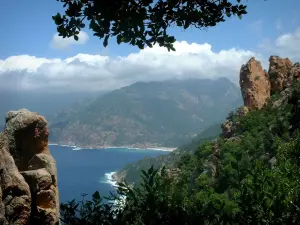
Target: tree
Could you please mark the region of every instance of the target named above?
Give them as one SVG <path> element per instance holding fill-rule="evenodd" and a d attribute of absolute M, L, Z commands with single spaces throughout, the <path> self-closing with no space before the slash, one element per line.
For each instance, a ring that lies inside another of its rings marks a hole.
<path fill-rule="evenodd" d="M 143 49 L 146 45 L 150 47 L 157 43 L 160 46 L 175 51 L 173 44 L 176 40 L 174 36 L 168 34 L 168 28 L 174 25 L 186 29 L 190 27 L 195 27 L 201 29 L 215 26 L 217 23 L 224 22 L 226 16 L 237 15 L 240 19 L 246 12 L 246 5 L 240 3 L 241 0 L 228 1 L 230 0 L 133 0 L 56 0 L 64 3 L 65 15 L 58 13 L 52 17 L 55 22 L 59 36 L 65 37 L 74 37 L 75 41 L 79 39 L 78 35 L 80 31 L 88 23 L 90 29 L 95 33 L 93 34 L 103 40 L 104 47 L 108 46 L 108 38 L 116 36 L 118 45 L 123 42 Z"/>

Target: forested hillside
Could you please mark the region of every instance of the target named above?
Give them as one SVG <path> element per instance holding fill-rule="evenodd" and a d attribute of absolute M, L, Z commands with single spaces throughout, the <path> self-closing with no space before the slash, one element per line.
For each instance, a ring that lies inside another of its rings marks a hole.
<path fill-rule="evenodd" d="M 203 144 L 206 141 L 212 140 L 218 136 L 221 132 L 221 123 L 217 123 L 205 129 L 199 134 L 187 143 L 181 146 L 177 149 L 173 151 L 166 155 L 162 155 L 157 157 L 147 157 L 143 159 L 127 165 L 113 175 L 113 178 L 119 182 L 126 180 L 129 184 L 138 184 L 140 181 L 140 176 L 141 170 L 146 170 L 152 166 L 156 169 L 158 169 L 165 165 L 166 165 L 170 168 L 174 168 L 176 161 L 180 159 L 184 155 L 188 153 L 194 153 L 199 145 Z"/>
<path fill-rule="evenodd" d="M 143 148 L 148 147 L 177 147 L 186 142 L 196 135 L 202 130 L 221 120 L 233 109 L 240 105 L 242 101 L 240 92 L 237 86 L 225 78 L 220 78 L 216 80 L 202 79 L 172 80 L 157 82 L 137 83 L 114 91 L 101 96 L 93 101 L 86 104 L 77 106 L 60 112 L 49 118 L 50 122 L 50 141 L 56 143 L 90 147 L 117 146 L 131 146 Z"/>
<path fill-rule="evenodd" d="M 158 170 L 152 168 L 141 172 L 142 180 L 139 186 L 130 187 L 125 183 L 119 184 L 119 193 L 127 200 L 113 209 L 109 204 L 102 204 L 98 201 L 100 196 L 97 191 L 93 197 L 93 202 L 82 204 L 86 218 L 82 217 L 84 221 L 92 221 L 96 218 L 100 218 L 113 224 L 148 224 L 251 224 L 300 224 L 300 186 L 299 179 L 300 151 L 300 110 L 299 106 L 300 96 L 300 63 L 293 64 L 287 59 L 282 59 L 278 57 L 271 57 L 269 71 L 265 72 L 258 61 L 253 58 L 241 68 L 240 81 L 244 102 L 244 106 L 231 113 L 222 125 L 222 134 L 213 141 L 208 141 L 198 146 L 194 152 L 185 154 L 177 161 L 176 165 L 177 170 L 172 171 L 166 166 Z M 65 204 L 62 211 L 64 218 L 72 220 L 66 215 L 67 209 Z M 102 205 L 94 211 L 90 207 Z"/>

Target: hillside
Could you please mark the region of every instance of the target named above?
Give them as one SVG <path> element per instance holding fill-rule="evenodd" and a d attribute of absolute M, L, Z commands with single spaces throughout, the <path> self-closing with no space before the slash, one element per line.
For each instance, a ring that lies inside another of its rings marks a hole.
<path fill-rule="evenodd" d="M 60 112 L 49 119 L 51 132 L 50 137 L 50 142 L 60 143 L 75 144 L 79 146 L 106 146 L 104 145 L 123 146 L 149 147 L 153 146 L 176 147 L 180 145 L 196 135 L 202 130 L 211 125 L 217 121 L 221 121 L 231 110 L 241 104 L 240 90 L 235 85 L 225 78 L 215 80 L 201 79 L 178 80 L 158 82 L 136 83 L 130 86 L 111 92 L 100 97 L 88 104 L 71 108 Z"/>
<path fill-rule="evenodd" d="M 263 69 L 260 62 L 252 58 L 240 69 L 240 83 L 244 104 L 229 115 L 221 126 L 222 132 L 218 137 L 201 144 L 191 151 L 189 151 L 170 165 L 157 169 L 150 168 L 141 172 L 141 184 L 132 186 L 123 182 L 119 184 L 118 192 L 127 198 L 125 203 L 116 210 L 112 221 L 127 224 L 180 224 L 184 225 L 205 224 L 260 224 L 264 225 L 277 224 L 300 224 L 300 185 L 299 181 L 300 173 L 300 104 L 300 63 L 293 64 L 289 59 L 285 59 L 275 56 L 270 56 L 268 73 Z M 104 217 L 112 212 L 107 210 L 106 214 L 98 214 Z M 94 214 L 89 214 L 92 219 Z"/>
<path fill-rule="evenodd" d="M 221 123 L 219 124 L 215 124 L 205 129 L 195 137 L 193 138 L 187 143 L 181 146 L 175 150 L 166 155 L 155 157 L 146 157 L 143 159 L 127 165 L 113 175 L 113 178 L 119 182 L 125 181 L 131 184 L 138 184 L 140 181 L 140 176 L 141 170 L 146 170 L 152 166 L 157 169 L 165 165 L 169 167 L 174 167 L 174 164 L 186 154 L 191 154 L 195 152 L 198 146 L 208 141 L 212 140 L 221 134 Z"/>
<path fill-rule="evenodd" d="M 223 123 L 215 124 L 207 128 L 189 142 L 167 155 L 161 156 L 154 158 L 149 157 L 127 165 L 112 176 L 118 181 L 121 182 L 125 180 L 129 183 L 139 183 L 140 179 L 139 173 L 141 169 L 145 170 L 152 165 L 156 168 L 160 168 L 165 165 L 168 165 L 168 167 L 174 169 L 174 166 L 180 158 L 192 153 L 196 151 L 197 147 L 207 141 L 215 139 L 221 132 L 223 137 L 228 138 L 233 137 L 236 127 L 236 116 L 246 114 L 251 109 L 261 109 L 269 100 L 272 95 L 271 101 L 272 100 L 277 97 L 278 99 L 279 92 L 284 90 L 286 91 L 290 89 L 284 89 L 290 85 L 291 85 L 292 80 L 287 73 L 290 69 L 293 73 L 297 73 L 298 64 L 293 65 L 289 60 L 275 57 L 270 57 L 270 65 L 269 74 L 266 74 L 258 61 L 253 58 L 250 59 L 248 63 L 241 68 L 240 79 L 241 90 L 244 100 L 244 104 L 246 107 L 239 108 L 235 113 L 231 112 Z M 280 74 L 276 81 L 275 77 L 278 72 Z"/>

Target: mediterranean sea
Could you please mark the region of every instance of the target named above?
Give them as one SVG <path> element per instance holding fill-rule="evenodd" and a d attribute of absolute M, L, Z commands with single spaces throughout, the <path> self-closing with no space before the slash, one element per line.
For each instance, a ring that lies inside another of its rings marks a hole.
<path fill-rule="evenodd" d="M 66 146 L 50 145 L 49 148 L 56 161 L 58 173 L 58 184 L 60 196 L 60 202 L 70 201 L 73 199 L 80 200 L 82 199 L 81 194 L 87 194 L 88 199 L 95 191 L 99 191 L 102 196 L 108 196 L 110 191 L 114 191 L 114 183 L 111 177 L 112 174 L 125 166 L 126 164 L 131 163 L 148 156 L 153 157 L 160 155 L 168 154 L 169 153 L 166 151 L 142 149 L 113 148 L 103 149 L 82 149 Z"/>

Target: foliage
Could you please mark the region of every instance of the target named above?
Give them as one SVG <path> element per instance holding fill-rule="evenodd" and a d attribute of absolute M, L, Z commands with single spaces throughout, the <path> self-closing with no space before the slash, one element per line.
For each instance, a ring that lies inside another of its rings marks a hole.
<path fill-rule="evenodd" d="M 164 165 L 168 165 L 169 167 L 178 166 L 177 163 L 184 164 L 184 160 L 178 161 L 181 157 L 185 157 L 189 158 L 191 154 L 196 150 L 198 146 L 217 137 L 221 132 L 220 124 L 215 124 L 208 127 L 202 131 L 188 143 L 181 146 L 177 149 L 173 151 L 166 155 L 163 155 L 152 158 L 153 157 L 146 157 L 133 163 L 127 165 L 116 173 L 115 176 L 121 180 L 125 179 L 129 183 L 138 185 L 140 181 L 140 170 L 143 169 L 145 170 L 152 166 L 155 168 L 159 168 Z"/>
<path fill-rule="evenodd" d="M 166 47 L 169 51 L 174 49 L 173 44 L 176 40 L 174 36 L 169 35 L 168 29 L 174 25 L 186 29 L 190 27 L 203 28 L 212 27 L 221 22 L 225 22 L 225 16 L 229 17 L 234 14 L 240 18 L 246 14 L 246 5 L 240 4 L 240 0 L 233 1 L 221 0 L 216 1 L 210 0 L 195 1 L 187 0 L 160 0 L 156 1 L 150 0 L 129 0 L 125 1 L 121 0 L 115 1 L 103 0 L 99 1 L 93 0 L 56 0 L 63 3 L 64 11 L 64 16 L 59 13 L 52 17 L 55 22 L 59 35 L 63 37 L 74 37 L 75 41 L 79 39 L 79 33 L 88 23 L 90 29 L 94 32 L 94 36 L 96 36 L 103 40 L 103 44 L 106 48 L 110 37 L 116 37 L 117 43 L 129 43 L 134 46 L 138 46 L 141 50 L 146 45 L 151 47 L 157 43 L 160 46 Z"/>
<path fill-rule="evenodd" d="M 226 139 L 221 137 L 214 141 L 207 141 L 203 143 L 191 154 L 183 154 L 177 164 L 179 171 L 175 174 L 170 174 L 169 167 L 159 170 L 152 167 L 147 171 L 142 171 L 142 177 L 141 184 L 132 188 L 125 184 L 120 184 L 119 194 L 127 196 L 123 206 L 106 212 L 107 214 L 100 214 L 102 219 L 106 219 L 110 213 L 114 213 L 112 224 L 178 224 L 182 225 L 207 224 L 300 224 L 300 155 L 299 151 L 300 147 L 299 113 L 297 104 L 300 99 L 299 82 L 293 86 L 286 103 L 276 107 L 271 103 L 261 110 L 251 111 L 245 116 L 237 117 L 232 114 L 227 118 L 234 118 L 239 125 L 233 138 Z"/>

